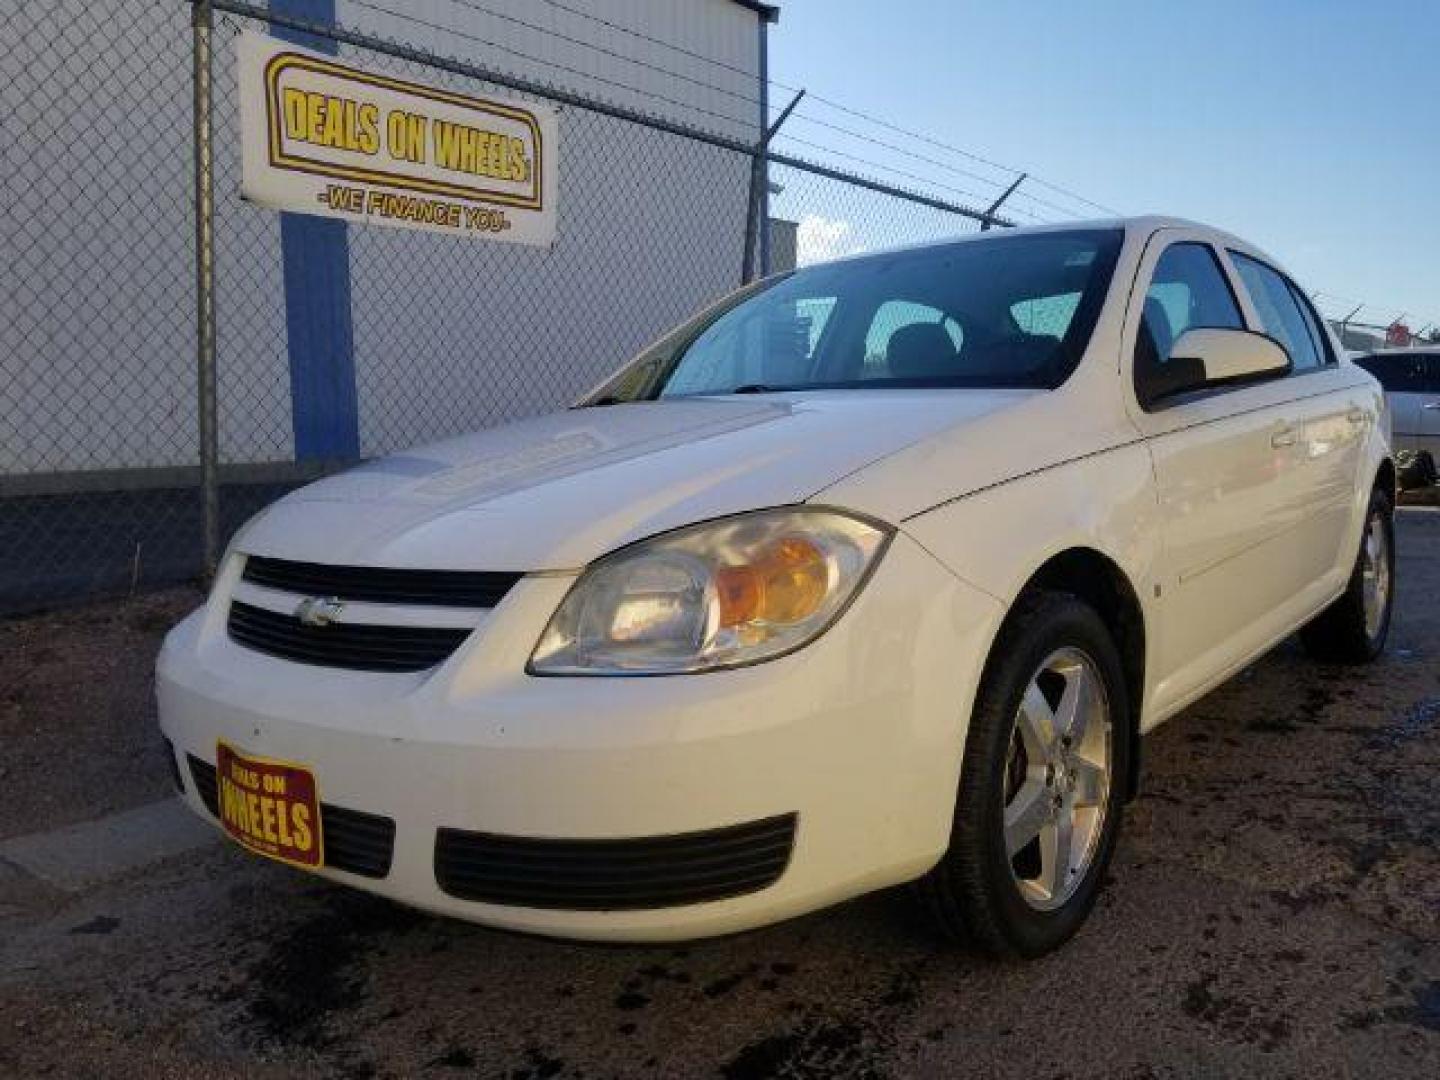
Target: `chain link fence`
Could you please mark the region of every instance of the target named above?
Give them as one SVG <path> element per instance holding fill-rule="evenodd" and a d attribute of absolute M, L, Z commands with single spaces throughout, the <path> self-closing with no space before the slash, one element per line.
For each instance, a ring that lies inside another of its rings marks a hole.
<path fill-rule="evenodd" d="M 121 0 L 109 6 L 64 0 L 14 6 L 0 48 L 0 196 L 7 207 L 0 285 L 0 610 L 19 610 L 194 578 L 205 568 L 207 524 L 219 543 L 255 511 L 291 487 L 360 460 L 564 406 L 674 324 L 760 270 L 762 258 L 774 269 L 978 229 L 985 213 L 786 155 L 765 155 L 761 120 L 717 114 L 706 127 L 497 69 L 478 40 L 423 23 L 402 39 L 403 11 L 373 30 L 312 22 L 242 3 L 213 4 L 213 272 L 216 450 L 213 491 L 204 485 L 197 348 L 192 5 L 175 0 Z M 557 240 L 548 250 L 275 213 L 241 200 L 236 37 L 246 30 L 279 33 L 375 72 L 466 94 L 546 102 L 559 108 L 561 157 Z M 315 405 L 350 415 L 351 431 L 315 430 Z M 316 355 L 341 357 L 339 366 L 314 368 Z"/>

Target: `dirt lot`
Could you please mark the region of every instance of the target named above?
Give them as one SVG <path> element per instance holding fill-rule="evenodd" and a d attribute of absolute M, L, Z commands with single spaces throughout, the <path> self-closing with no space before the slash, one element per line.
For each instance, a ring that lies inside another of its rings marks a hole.
<path fill-rule="evenodd" d="M 156 738 L 151 674 L 158 643 L 170 626 L 200 603 L 203 595 L 194 588 L 181 588 L 132 600 L 0 622 L 0 741 L 6 750 L 0 768 L 6 794 L 0 805 L 0 839 L 94 818 L 162 798 L 172 790 L 162 747 Z"/>
<path fill-rule="evenodd" d="M 65 894 L 0 863 L 0 1075 L 645 1077 L 1020 1076 L 1035 1078 L 1226 1076 L 1440 1077 L 1440 519 L 1440 510 L 1412 509 L 1400 514 L 1400 607 L 1386 660 L 1362 672 L 1322 670 L 1288 644 L 1147 740 L 1144 794 L 1130 809 L 1113 879 L 1089 927 L 1062 953 L 1032 965 L 992 965 L 934 944 L 899 890 L 748 935 L 681 948 L 597 948 L 529 939 L 421 916 L 214 845 L 87 891 Z M 159 797 L 169 783 L 153 743 L 147 672 L 163 626 L 195 601 L 178 594 L 0 625 L 0 733 L 4 740 L 0 837 L 92 817 Z"/>

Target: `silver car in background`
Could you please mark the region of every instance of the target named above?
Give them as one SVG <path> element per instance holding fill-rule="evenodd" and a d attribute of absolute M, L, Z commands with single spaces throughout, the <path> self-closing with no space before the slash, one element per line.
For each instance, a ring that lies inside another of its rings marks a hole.
<path fill-rule="evenodd" d="M 1436 460 L 1440 458 L 1440 346 L 1425 348 L 1402 348 L 1382 350 L 1354 357 L 1354 362 L 1374 376 L 1382 385 L 1392 416 L 1393 445 L 1397 453 L 1398 478 L 1403 488 L 1427 487 L 1437 482 Z"/>

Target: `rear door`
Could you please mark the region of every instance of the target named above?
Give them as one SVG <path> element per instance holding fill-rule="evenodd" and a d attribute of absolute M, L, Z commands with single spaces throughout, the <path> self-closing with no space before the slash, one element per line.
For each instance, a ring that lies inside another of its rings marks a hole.
<path fill-rule="evenodd" d="M 1331 342 L 1307 297 L 1287 276 L 1255 254 L 1231 248 L 1227 252 L 1259 321 L 1259 329 L 1281 343 L 1292 358 L 1293 370 L 1289 379 L 1295 394 L 1294 416 L 1298 422 L 1299 451 L 1294 489 L 1303 526 L 1288 545 L 1297 575 L 1296 594 L 1299 598 L 1321 581 L 1332 584 L 1337 572 L 1347 577 L 1355 556 L 1351 535 L 1355 521 L 1356 493 L 1361 483 L 1363 435 L 1378 421 L 1372 394 L 1352 370 L 1342 368 Z"/>

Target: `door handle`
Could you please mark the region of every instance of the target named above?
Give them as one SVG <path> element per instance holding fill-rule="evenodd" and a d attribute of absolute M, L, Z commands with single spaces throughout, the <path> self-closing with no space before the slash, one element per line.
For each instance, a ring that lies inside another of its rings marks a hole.
<path fill-rule="evenodd" d="M 1436 401 L 1432 402 L 1426 403 L 1421 407 L 1425 410 L 1440 410 L 1440 401 Z"/>
<path fill-rule="evenodd" d="M 1294 446 L 1299 438 L 1296 428 L 1289 424 L 1281 424 L 1272 433 L 1270 443 L 1273 448 L 1281 448 Z"/>

